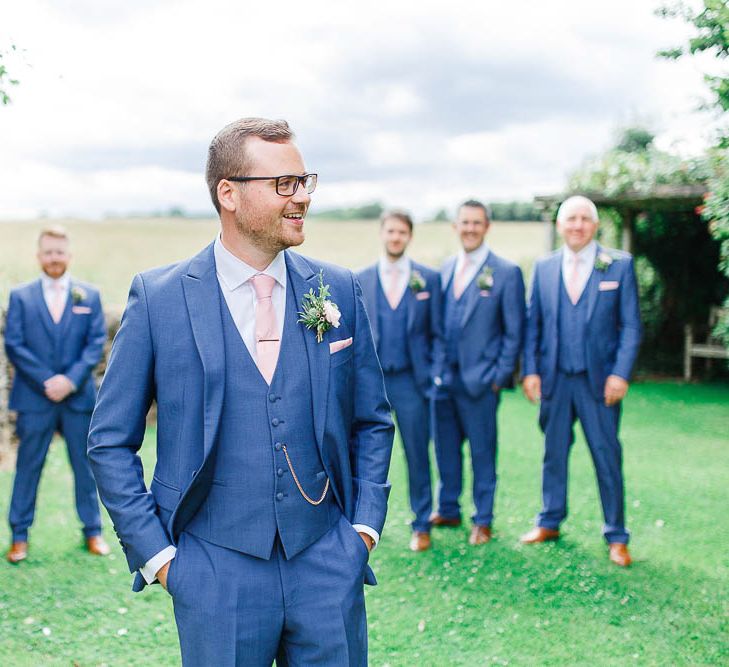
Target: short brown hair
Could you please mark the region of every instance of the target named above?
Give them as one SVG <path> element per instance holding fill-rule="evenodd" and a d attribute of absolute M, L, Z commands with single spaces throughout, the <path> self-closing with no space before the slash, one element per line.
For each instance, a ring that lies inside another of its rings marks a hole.
<path fill-rule="evenodd" d="M 50 225 L 42 228 L 38 235 L 37 242 L 39 246 L 43 237 L 50 237 L 60 239 L 70 240 L 66 228 L 60 225 Z"/>
<path fill-rule="evenodd" d="M 224 127 L 212 140 L 209 147 L 206 168 L 206 180 L 212 201 L 216 209 L 220 214 L 220 205 L 217 195 L 217 187 L 220 180 L 233 176 L 246 176 L 250 167 L 250 162 L 245 150 L 245 142 L 250 137 L 257 137 L 266 141 L 278 143 L 285 143 L 294 140 L 294 134 L 285 120 L 272 120 L 254 117 L 238 119 Z"/>
<path fill-rule="evenodd" d="M 391 209 L 383 212 L 380 218 L 380 226 L 382 226 L 387 219 L 394 218 L 404 223 L 408 226 L 411 234 L 413 230 L 413 220 L 409 213 L 401 209 Z"/>
<path fill-rule="evenodd" d="M 476 208 L 482 210 L 486 218 L 487 223 L 491 221 L 491 211 L 489 206 L 485 204 L 478 200 L 470 199 L 463 202 L 458 208 L 459 212 L 462 207 Z"/>

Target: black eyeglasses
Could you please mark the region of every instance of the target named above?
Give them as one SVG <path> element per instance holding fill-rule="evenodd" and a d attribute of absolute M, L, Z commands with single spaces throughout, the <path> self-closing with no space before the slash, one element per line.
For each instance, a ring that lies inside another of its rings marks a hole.
<path fill-rule="evenodd" d="M 316 187 L 318 175 L 314 173 L 302 175 L 284 175 L 273 177 L 228 177 L 226 180 L 237 182 L 243 182 L 263 180 L 275 180 L 276 193 L 281 196 L 291 196 L 295 194 L 298 188 L 299 184 L 302 184 L 308 194 L 313 193 Z"/>

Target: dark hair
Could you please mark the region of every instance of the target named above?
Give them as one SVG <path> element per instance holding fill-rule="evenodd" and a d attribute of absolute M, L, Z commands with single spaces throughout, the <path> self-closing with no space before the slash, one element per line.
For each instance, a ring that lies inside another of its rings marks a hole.
<path fill-rule="evenodd" d="M 387 219 L 394 218 L 406 224 L 411 232 L 413 231 L 413 220 L 409 213 L 401 209 L 392 209 L 384 212 L 383 213 L 380 218 L 380 226 L 382 226 Z"/>
<path fill-rule="evenodd" d="M 209 147 L 206 168 L 206 180 L 212 201 L 216 209 L 220 214 L 220 205 L 217 195 L 217 188 L 220 180 L 233 176 L 246 176 L 250 167 L 250 161 L 246 153 L 245 146 L 246 140 L 250 137 L 257 137 L 266 141 L 278 143 L 285 143 L 294 140 L 294 135 L 286 121 L 252 117 L 237 120 L 224 127 L 212 140 Z"/>
<path fill-rule="evenodd" d="M 461 208 L 466 207 L 477 208 L 482 210 L 488 223 L 491 219 L 491 212 L 490 207 L 484 204 L 480 201 L 474 199 L 470 199 L 465 201 L 458 207 L 459 212 Z"/>

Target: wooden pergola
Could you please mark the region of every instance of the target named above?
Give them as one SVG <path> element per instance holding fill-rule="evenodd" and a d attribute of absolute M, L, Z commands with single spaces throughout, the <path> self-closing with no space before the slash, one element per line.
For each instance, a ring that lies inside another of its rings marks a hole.
<path fill-rule="evenodd" d="M 629 191 L 615 195 L 609 195 L 598 192 L 588 192 L 580 193 L 592 200 L 598 208 L 611 208 L 616 210 L 622 221 L 621 248 L 632 253 L 635 222 L 638 216 L 644 213 L 654 211 L 694 211 L 703 204 L 704 198 L 708 191 L 705 185 L 693 185 L 679 186 L 659 185 L 647 192 Z M 534 200 L 536 205 L 542 212 L 542 221 L 554 223 L 557 208 L 563 201 L 574 193 L 537 196 Z M 556 231 L 553 224 L 550 239 L 552 249 L 556 239 Z"/>

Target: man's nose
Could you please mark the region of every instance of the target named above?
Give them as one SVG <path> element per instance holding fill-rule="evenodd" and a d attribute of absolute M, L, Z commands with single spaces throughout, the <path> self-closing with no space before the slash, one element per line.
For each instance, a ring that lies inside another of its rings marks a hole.
<path fill-rule="evenodd" d="M 309 204 L 311 200 L 311 195 L 307 191 L 303 183 L 300 182 L 295 193 L 292 196 L 292 201 L 303 204 Z"/>

